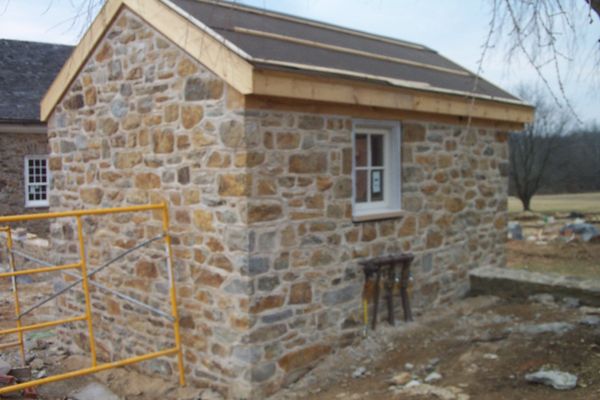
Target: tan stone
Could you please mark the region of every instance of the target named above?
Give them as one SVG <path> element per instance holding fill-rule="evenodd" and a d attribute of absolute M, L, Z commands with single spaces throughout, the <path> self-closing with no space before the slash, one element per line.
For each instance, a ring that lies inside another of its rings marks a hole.
<path fill-rule="evenodd" d="M 196 284 L 205 285 L 218 288 L 225 281 L 225 277 L 216 272 L 212 272 L 202 267 L 200 267 L 193 272 Z"/>
<path fill-rule="evenodd" d="M 449 211 L 453 213 L 459 212 L 463 210 L 466 206 L 464 201 L 460 198 L 456 197 L 450 197 L 452 198 L 447 198 L 445 201 L 445 208 Z"/>
<path fill-rule="evenodd" d="M 103 62 L 108 60 L 112 58 L 113 52 L 112 48 L 109 43 L 105 42 L 97 53 L 95 58 L 97 62 Z"/>
<path fill-rule="evenodd" d="M 331 353 L 331 347 L 324 345 L 314 345 L 287 354 L 278 361 L 278 364 L 284 371 L 289 372 L 303 368 L 308 368 L 320 359 Z"/>
<path fill-rule="evenodd" d="M 199 106 L 183 106 L 182 109 L 182 126 L 186 129 L 190 129 L 194 127 L 202 120 L 204 113 L 203 107 Z"/>
<path fill-rule="evenodd" d="M 175 104 L 168 104 L 164 109 L 164 119 L 167 123 L 175 121 L 179 118 L 179 105 Z"/>
<path fill-rule="evenodd" d="M 211 137 L 200 131 L 195 131 L 192 135 L 191 137 L 193 145 L 197 148 L 206 146 L 211 145 L 215 143 L 215 139 Z"/>
<path fill-rule="evenodd" d="M 406 216 L 403 220 L 400 228 L 397 234 L 401 237 L 411 236 L 415 234 L 416 230 L 416 220 L 414 216 Z"/>
<path fill-rule="evenodd" d="M 58 156 L 56 157 L 50 157 L 48 162 L 48 166 L 51 171 L 60 171 L 62 168 L 62 157 Z"/>
<path fill-rule="evenodd" d="M 402 139 L 404 143 L 422 142 L 425 141 L 426 131 L 425 127 L 423 125 L 411 123 L 406 123 L 402 125 Z"/>
<path fill-rule="evenodd" d="M 116 154 L 115 163 L 115 167 L 119 169 L 129 169 L 141 163 L 143 158 L 141 153 L 137 152 L 120 152 Z"/>
<path fill-rule="evenodd" d="M 324 191 L 332 187 L 333 183 L 332 179 L 330 177 L 326 176 L 319 176 L 321 177 L 317 177 L 317 189 L 321 191 Z"/>
<path fill-rule="evenodd" d="M 221 252 L 225 249 L 224 248 L 220 241 L 213 237 L 209 238 L 209 239 L 206 244 L 209 249 L 213 252 Z"/>
<path fill-rule="evenodd" d="M 312 209 L 323 209 L 325 204 L 323 195 L 319 194 L 318 194 L 311 196 L 307 196 L 305 199 L 305 204 L 307 208 Z"/>
<path fill-rule="evenodd" d="M 174 137 L 173 133 L 169 130 L 160 130 L 162 131 L 155 132 L 153 136 L 154 146 L 154 153 L 172 153 L 174 148 Z"/>
<path fill-rule="evenodd" d="M 435 248 L 441 246 L 443 242 L 443 237 L 439 232 L 433 231 L 429 231 L 427 234 L 426 241 L 426 245 L 427 249 Z"/>
<path fill-rule="evenodd" d="M 98 205 L 101 203 L 104 193 L 102 189 L 98 188 L 81 188 L 79 191 L 80 198 L 84 203 L 92 205 Z"/>
<path fill-rule="evenodd" d="M 151 262 L 143 260 L 137 262 L 135 269 L 135 273 L 137 277 L 144 278 L 158 278 L 158 270 L 155 264 Z"/>
<path fill-rule="evenodd" d="M 327 153 L 314 153 L 306 155 L 302 154 L 297 154 L 290 156 L 289 165 L 289 173 L 323 173 L 327 172 Z"/>
<path fill-rule="evenodd" d="M 153 189 L 160 188 L 161 184 L 161 180 L 159 176 L 153 173 L 140 173 L 135 176 L 135 187 L 141 189 Z"/>
<path fill-rule="evenodd" d="M 282 217 L 282 208 L 280 204 L 270 203 L 264 203 L 260 204 L 253 204 L 249 206 L 248 213 L 248 221 L 249 223 L 269 221 L 278 219 Z"/>
<path fill-rule="evenodd" d="M 441 168 L 447 168 L 453 165 L 453 158 L 451 155 L 443 154 L 439 154 L 437 158 L 438 167 Z"/>
<path fill-rule="evenodd" d="M 312 289 L 310 283 L 306 282 L 302 282 L 300 283 L 296 283 L 291 286 L 288 303 L 291 305 L 300 304 L 306 304 L 311 303 L 312 299 Z"/>
<path fill-rule="evenodd" d="M 288 132 L 284 132 L 282 133 L 278 133 L 276 137 L 276 142 L 277 148 L 285 150 L 296 149 L 299 147 L 300 141 L 300 136 L 298 133 Z"/>
<path fill-rule="evenodd" d="M 267 310 L 281 307 L 284 304 L 285 300 L 284 296 L 280 295 L 270 295 L 262 298 L 258 298 L 250 308 L 250 313 L 257 314 Z"/>
<path fill-rule="evenodd" d="M 204 231 L 210 232 L 214 231 L 213 220 L 213 215 L 210 211 L 200 210 L 194 210 L 193 215 L 193 219 L 195 226 Z"/>
<path fill-rule="evenodd" d="M 225 174 L 219 176 L 219 195 L 224 196 L 249 196 L 252 185 L 252 176 L 249 174 Z"/>
<path fill-rule="evenodd" d="M 265 196 L 274 195 L 277 193 L 276 184 L 273 180 L 262 180 L 258 182 L 257 193 L 260 196 Z"/>
<path fill-rule="evenodd" d="M 94 87 L 90 87 L 85 90 L 84 97 L 86 107 L 87 106 L 92 106 L 96 104 L 97 99 L 96 92 L 96 88 Z"/>
<path fill-rule="evenodd" d="M 195 74 L 198 70 L 198 68 L 195 63 L 187 58 L 185 58 L 178 64 L 177 68 L 177 72 L 179 76 L 184 77 Z"/>

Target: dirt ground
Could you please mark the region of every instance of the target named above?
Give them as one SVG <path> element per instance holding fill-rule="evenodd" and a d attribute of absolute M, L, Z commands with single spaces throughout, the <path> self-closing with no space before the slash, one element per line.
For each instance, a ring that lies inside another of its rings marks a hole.
<path fill-rule="evenodd" d="M 525 302 L 509 302 L 493 297 L 466 298 L 451 305 L 444 305 L 422 315 L 417 314 L 415 323 L 399 322 L 395 328 L 381 322 L 376 331 L 369 331 L 367 338 L 354 346 L 339 350 L 293 386 L 277 394 L 272 400 L 297 399 L 441 399 L 448 400 L 491 399 L 527 399 L 538 400 L 600 398 L 600 308 L 578 307 L 573 304 L 536 298 Z M 96 375 L 43 386 L 39 389 L 42 399 L 66 399 L 72 393 L 92 382 L 99 382 L 122 399 L 201 399 L 201 391 L 190 389 L 178 389 L 175 379 L 171 381 L 141 375 L 129 369 L 118 369 Z M 49 374 L 77 368 L 87 364 L 87 360 L 64 351 L 53 335 L 27 342 L 32 358 Z M 558 369 L 578 376 L 577 388 L 568 392 L 525 382 L 524 375 L 542 368 Z M 421 384 L 409 389 L 391 383 L 392 378 L 405 371 L 411 379 L 418 380 Z M 431 372 L 440 373 L 441 380 L 426 384 L 423 380 Z M 210 398 L 219 398 L 212 393 Z"/>
<path fill-rule="evenodd" d="M 571 308 L 565 304 L 552 302 L 544 303 L 536 302 L 512 303 L 490 297 L 468 298 L 418 317 L 417 322 L 392 329 L 383 325 L 358 346 L 342 350 L 322 364 L 290 389 L 279 394 L 274 399 L 416 399 L 444 399 L 448 400 L 487 399 L 525 399 L 538 400 L 600 398 L 600 324 L 585 325 L 581 322 L 594 319 L 589 316 L 600 314 L 600 309 L 581 307 Z M 578 385 L 573 391 L 565 392 L 537 384 L 526 383 L 524 375 L 542 368 L 558 369 L 578 376 Z M 407 372 L 422 384 L 409 389 L 391 383 L 394 377 L 403 372 Z M 440 380 L 430 384 L 423 383 L 426 376 L 434 371 L 442 375 Z M 353 377 L 362 366 L 366 373 L 359 377 Z M 543 332 L 552 328 L 557 332 Z M 407 368 L 407 363 L 413 365 L 412 369 Z"/>

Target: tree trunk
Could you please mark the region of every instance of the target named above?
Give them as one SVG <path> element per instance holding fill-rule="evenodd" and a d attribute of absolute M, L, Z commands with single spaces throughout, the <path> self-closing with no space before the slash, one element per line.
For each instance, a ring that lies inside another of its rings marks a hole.
<path fill-rule="evenodd" d="M 532 196 L 524 196 L 520 198 L 523 207 L 523 211 L 531 211 L 530 205 Z"/>

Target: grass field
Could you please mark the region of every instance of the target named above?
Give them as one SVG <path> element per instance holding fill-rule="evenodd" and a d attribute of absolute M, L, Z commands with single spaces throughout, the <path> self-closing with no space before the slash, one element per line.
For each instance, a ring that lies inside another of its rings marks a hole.
<path fill-rule="evenodd" d="M 600 213 L 600 192 L 592 193 L 569 194 L 549 195 L 537 195 L 533 197 L 531 207 L 533 212 L 545 212 L 547 213 L 576 211 L 586 213 Z M 514 197 L 509 197 L 508 207 L 510 212 L 518 212 L 522 211 L 522 206 L 520 201 Z"/>

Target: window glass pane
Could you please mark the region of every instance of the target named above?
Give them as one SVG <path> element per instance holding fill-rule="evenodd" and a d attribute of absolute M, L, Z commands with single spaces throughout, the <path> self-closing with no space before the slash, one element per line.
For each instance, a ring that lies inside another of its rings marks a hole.
<path fill-rule="evenodd" d="M 355 190 L 356 195 L 355 202 L 359 203 L 367 201 L 367 171 L 361 170 L 356 171 Z"/>
<path fill-rule="evenodd" d="M 384 171 L 381 169 L 371 170 L 371 201 L 383 201 L 384 186 Z"/>
<path fill-rule="evenodd" d="M 384 137 L 383 135 L 377 135 L 373 134 L 375 135 L 371 135 L 371 166 L 383 166 L 384 160 L 384 151 L 383 147 Z"/>
<path fill-rule="evenodd" d="M 363 166 L 367 166 L 368 159 L 367 150 L 367 141 L 368 135 L 360 134 L 355 136 L 355 165 L 359 167 Z"/>

